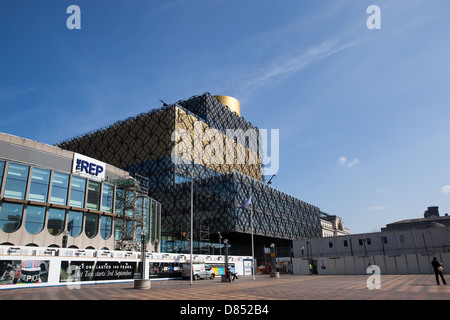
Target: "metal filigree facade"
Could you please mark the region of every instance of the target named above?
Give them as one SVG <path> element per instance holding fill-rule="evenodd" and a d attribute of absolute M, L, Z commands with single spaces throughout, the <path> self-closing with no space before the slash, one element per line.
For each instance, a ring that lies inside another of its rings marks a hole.
<path fill-rule="evenodd" d="M 207 225 L 211 233 L 250 233 L 250 210 L 238 208 L 251 194 L 253 206 L 253 221 L 255 235 L 291 240 L 306 237 L 321 236 L 320 210 L 316 207 L 284 193 L 265 184 L 261 163 L 262 157 L 260 142 L 250 143 L 251 136 L 241 140 L 231 135 L 229 130 L 258 133 L 258 128 L 224 106 L 209 93 L 189 99 L 118 122 L 106 128 L 60 143 L 59 147 L 87 155 L 128 171 L 131 175 L 138 174 L 149 179 L 149 194 L 162 204 L 162 216 L 161 229 L 167 234 L 172 234 L 175 238 L 190 222 L 190 189 L 191 173 L 194 178 L 194 220 L 196 225 Z M 177 146 L 182 146 L 181 151 L 173 152 Z M 212 164 L 207 161 L 212 157 L 216 157 Z"/>

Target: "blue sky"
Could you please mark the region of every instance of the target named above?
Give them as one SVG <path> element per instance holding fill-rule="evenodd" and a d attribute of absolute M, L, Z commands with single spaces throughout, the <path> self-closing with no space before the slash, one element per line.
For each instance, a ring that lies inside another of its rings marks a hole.
<path fill-rule="evenodd" d="M 204 92 L 233 96 L 241 102 L 241 115 L 259 128 L 280 130 L 280 168 L 272 186 L 317 206 L 326 212 L 340 216 L 352 233 L 377 231 L 388 223 L 403 219 L 421 217 L 428 206 L 438 205 L 442 215 L 450 209 L 450 147 L 450 89 L 450 2 L 446 0 L 340 0 L 305 1 L 297 0 L 217 0 L 49 1 L 4 0 L 0 5 L 0 131 L 51 144 L 106 126 L 114 122 L 161 106 L 160 98 L 169 104 Z M 73 3 L 81 8 L 81 30 L 68 30 L 66 8 Z M 381 12 L 381 30 L 369 30 L 366 25 L 368 5 L 379 5 Z"/>

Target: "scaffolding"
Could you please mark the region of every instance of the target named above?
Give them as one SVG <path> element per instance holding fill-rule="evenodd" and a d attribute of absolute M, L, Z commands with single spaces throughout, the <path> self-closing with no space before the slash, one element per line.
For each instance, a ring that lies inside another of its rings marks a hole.
<path fill-rule="evenodd" d="M 113 181 L 116 186 L 117 187 L 123 190 L 123 194 L 117 193 L 121 199 L 116 199 L 116 203 L 119 201 L 123 214 L 120 237 L 117 237 L 115 246 L 117 250 L 138 251 L 142 248 L 140 248 L 141 232 L 148 229 L 146 213 L 150 211 L 148 207 L 149 202 L 144 200 L 148 192 L 148 178 L 143 177 L 136 174 L 134 178 L 120 179 Z"/>

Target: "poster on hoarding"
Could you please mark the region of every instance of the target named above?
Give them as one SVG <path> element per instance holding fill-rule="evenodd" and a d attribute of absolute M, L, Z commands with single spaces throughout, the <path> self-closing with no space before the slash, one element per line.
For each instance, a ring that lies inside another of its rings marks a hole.
<path fill-rule="evenodd" d="M 0 260 L 0 285 L 23 284 L 46 283 L 48 280 L 48 273 L 50 261 L 46 260 Z"/>
<path fill-rule="evenodd" d="M 61 261 L 60 282 L 68 282 L 110 280 L 119 280 L 134 279 L 138 271 L 139 264 L 136 262 L 101 261 L 100 261 Z"/>

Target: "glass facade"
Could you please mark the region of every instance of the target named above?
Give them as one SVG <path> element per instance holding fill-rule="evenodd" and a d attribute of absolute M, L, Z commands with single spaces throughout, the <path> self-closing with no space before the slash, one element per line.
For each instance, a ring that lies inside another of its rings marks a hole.
<path fill-rule="evenodd" d="M 67 201 L 68 189 L 69 175 L 60 173 L 54 172 L 52 182 L 52 187 L 51 194 L 50 203 L 55 204 L 66 205 Z"/>
<path fill-rule="evenodd" d="M 43 202 L 47 202 L 48 189 L 49 187 L 50 171 L 37 168 L 33 168 L 31 176 L 30 188 L 29 192 L 28 199 L 32 201 Z"/>
<path fill-rule="evenodd" d="M 7 233 L 11 233 L 17 231 L 20 226 L 22 218 L 23 212 L 23 204 L 9 203 L 2 203 L 2 209 L 0 212 L 0 229 Z"/>
<path fill-rule="evenodd" d="M 111 186 L 107 184 L 103 184 L 102 199 L 102 211 L 112 213 L 113 211 L 114 190 L 113 186 Z"/>
<path fill-rule="evenodd" d="M 73 176 L 72 177 L 71 187 L 70 194 L 70 198 L 69 205 L 73 207 L 82 208 L 84 207 L 85 197 L 86 179 L 81 178 Z"/>
<path fill-rule="evenodd" d="M 142 195 L 136 197 L 135 193 L 107 183 L 103 183 L 51 170 L 5 161 L 0 161 L 0 230 L 6 233 L 12 233 L 21 230 L 33 235 L 37 235 L 43 232 L 47 232 L 54 237 L 65 233 L 74 238 L 83 235 L 91 239 L 99 237 L 104 240 L 124 240 L 124 236 L 137 239 L 136 235 L 141 233 L 140 224 L 135 221 L 144 219 L 148 234 L 153 238 L 157 235 L 155 228 L 158 223 L 155 216 L 158 203 L 152 199 Z"/>
<path fill-rule="evenodd" d="M 97 235 L 98 229 L 98 219 L 99 215 L 97 214 L 87 212 L 85 215 L 85 233 L 88 238 L 93 238 Z"/>
<path fill-rule="evenodd" d="M 82 229 L 83 225 L 83 212 L 77 211 L 69 210 L 68 215 L 67 230 L 70 236 L 75 237 L 76 237 L 81 234 Z"/>
<path fill-rule="evenodd" d="M 100 220 L 100 233 L 102 238 L 106 240 L 109 239 L 112 233 L 112 220 L 113 220 L 111 216 L 107 216 L 103 215 Z"/>
<path fill-rule="evenodd" d="M 8 169 L 5 185 L 4 197 L 9 198 L 24 200 L 25 199 L 25 195 L 28 177 L 29 167 L 22 165 L 10 163 Z"/>
<path fill-rule="evenodd" d="M 89 181 L 88 186 L 87 204 L 86 206 L 88 209 L 99 210 L 100 202 L 100 194 L 101 184 L 97 182 L 93 181 Z"/>
<path fill-rule="evenodd" d="M 31 234 L 36 234 L 42 231 L 43 227 L 44 227 L 45 219 L 46 207 L 44 206 L 38 206 L 28 205 L 26 210 L 25 229 Z"/>
<path fill-rule="evenodd" d="M 50 234 L 56 236 L 60 234 L 64 231 L 65 217 L 65 209 L 49 208 L 48 215 L 48 223 L 47 228 Z"/>

